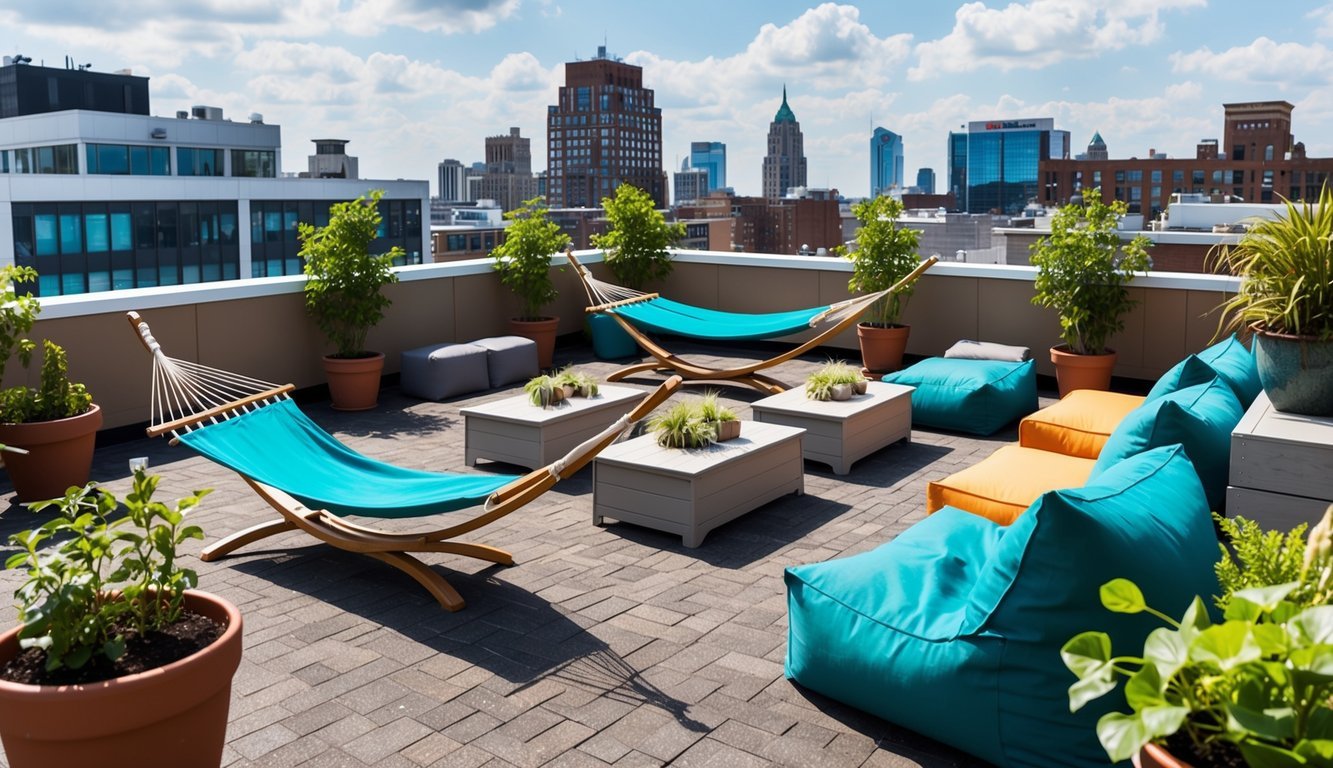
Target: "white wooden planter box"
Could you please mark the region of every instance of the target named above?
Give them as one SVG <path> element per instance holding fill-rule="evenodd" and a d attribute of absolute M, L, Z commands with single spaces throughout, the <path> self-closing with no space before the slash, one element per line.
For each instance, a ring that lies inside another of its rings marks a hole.
<path fill-rule="evenodd" d="M 598 395 L 590 398 L 574 397 L 547 408 L 532 405 L 526 394 L 461 409 L 465 422 L 465 462 L 470 465 L 483 458 L 535 469 L 556 460 L 584 441 L 596 435 L 630 410 L 645 395 L 641 390 L 625 387 L 601 386 Z"/>
<path fill-rule="evenodd" d="M 844 401 L 820 401 L 807 399 L 803 385 L 752 403 L 753 418 L 761 422 L 799 427 L 807 430 L 802 442 L 804 458 L 831 466 L 835 474 L 846 475 L 854 462 L 886 446 L 899 441 L 911 441 L 911 397 L 914 387 L 872 381 L 867 384 L 867 393 Z"/>
<path fill-rule="evenodd" d="M 1232 433 L 1227 508 L 1227 516 L 1239 515 L 1260 522 L 1266 529 L 1287 530 L 1302 522 L 1316 523 L 1333 500 L 1333 419 L 1284 413 L 1274 409 L 1265 394 L 1261 392 Z"/>
<path fill-rule="evenodd" d="M 700 449 L 668 449 L 657 445 L 655 435 L 649 434 L 608 447 L 594 462 L 593 523 L 601 526 L 606 517 L 680 535 L 686 547 L 697 547 L 709 531 L 764 504 L 789 493 L 803 494 L 802 429 L 755 422 L 743 422 L 740 438 Z"/>

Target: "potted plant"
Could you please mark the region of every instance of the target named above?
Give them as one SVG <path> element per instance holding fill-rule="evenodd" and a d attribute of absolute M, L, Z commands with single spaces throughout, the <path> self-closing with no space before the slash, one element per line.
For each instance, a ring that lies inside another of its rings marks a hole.
<path fill-rule="evenodd" d="M 1050 348 L 1061 398 L 1075 389 L 1108 389 L 1116 355 L 1106 344 L 1111 336 L 1123 329 L 1123 315 L 1135 305 L 1125 286 L 1137 272 L 1144 272 L 1151 266 L 1147 250 L 1151 243 L 1145 235 L 1138 235 L 1123 245 L 1117 232 L 1118 220 L 1128 211 L 1126 202 L 1102 203 L 1099 189 L 1088 192 L 1085 204 L 1071 203 L 1060 208 L 1052 218 L 1050 234 L 1033 243 L 1031 262 L 1037 267 L 1032 304 L 1058 311 L 1062 344 Z"/>
<path fill-rule="evenodd" d="M 298 225 L 306 281 L 304 291 L 306 311 L 335 349 L 334 353 L 323 357 L 333 408 L 340 410 L 366 410 L 376 406 L 385 354 L 366 350 L 366 338 L 370 329 L 381 321 L 392 301 L 382 293 L 383 286 L 398 281 L 392 268 L 395 260 L 403 258 L 403 250 L 396 246 L 385 254 L 373 255 L 369 252 L 382 220 L 377 207 L 384 190 L 372 190 L 369 195 L 332 205 L 328 224 L 320 228 L 303 222 Z"/>
<path fill-rule="evenodd" d="M 1333 505 L 1301 549 L 1298 535 L 1266 533 L 1247 523 L 1224 530 L 1241 537 L 1232 541 L 1239 563 L 1227 551 L 1219 565 L 1221 622 L 1216 624 L 1202 598 L 1197 597 L 1178 621 L 1148 606 L 1136 584 L 1117 578 L 1101 587 L 1101 603 L 1111 611 L 1128 614 L 1147 613 L 1166 624 L 1149 634 L 1138 656 L 1113 656 L 1109 635 L 1099 632 L 1082 632 L 1062 647 L 1061 658 L 1078 679 L 1068 690 L 1073 711 L 1117 688 L 1118 679 L 1125 678 L 1125 697 L 1131 711 L 1105 713 L 1097 724 L 1098 737 L 1113 762 L 1133 757 L 1142 765 L 1182 766 L 1326 766 L 1333 763 L 1333 604 Z"/>
<path fill-rule="evenodd" d="M 517 209 L 504 214 L 512 223 L 505 231 L 505 241 L 494 249 L 491 254 L 502 284 L 513 290 L 522 303 L 521 315 L 509 321 L 509 333 L 532 339 L 538 344 L 538 366 L 544 369 L 552 366 L 555 340 L 560 318 L 541 315 L 542 308 L 555 299 L 558 294 L 551 277 L 551 256 L 561 252 L 571 241 L 556 223 L 549 220 L 543 198 L 536 197 L 526 201 Z"/>
<path fill-rule="evenodd" d="M 559 373 L 556 379 L 566 390 L 570 396 L 578 396 L 586 398 L 598 395 L 599 385 L 598 380 L 589 374 L 566 367 Z"/>
<path fill-rule="evenodd" d="M 19 501 L 30 502 L 62 496 L 69 487 L 84 485 L 89 479 L 97 432 L 102 423 L 102 413 L 83 384 L 71 382 L 68 376 L 66 353 L 59 345 L 47 340 L 43 344 L 39 384 L 36 388 L 19 385 L 0 390 L 0 444 L 22 448 L 26 453 L 6 452 L 4 461 Z M 18 294 L 14 284 L 35 282 L 38 274 L 30 268 L 8 265 L 0 269 L 0 380 L 4 374 L 7 361 L 15 354 L 24 370 L 29 367 L 36 344 L 27 337 L 40 310 L 39 302 L 30 293 Z"/>
<path fill-rule="evenodd" d="M 649 282 L 663 278 L 670 274 L 674 263 L 667 249 L 684 237 L 685 229 L 682 223 L 668 223 L 650 195 L 633 185 L 621 184 L 611 197 L 603 198 L 602 203 L 609 226 L 608 233 L 591 237 L 593 246 L 604 250 L 606 263 L 617 283 L 630 289 L 643 290 Z M 595 313 L 587 316 L 595 352 L 601 359 L 612 359 L 637 355 L 637 346 L 612 317 Z"/>
<path fill-rule="evenodd" d="M 1221 247 L 1215 262 L 1242 279 L 1237 293 L 1222 304 L 1224 321 L 1233 329 L 1251 328 L 1255 333 L 1255 355 L 1261 383 L 1275 409 L 1294 413 L 1321 416 L 1333 415 L 1333 189 L 1325 185 L 1316 204 L 1285 201 L 1285 210 L 1278 218 L 1254 221 L 1237 245 Z"/>
<path fill-rule="evenodd" d="M 648 429 L 656 434 L 656 442 L 663 447 L 685 449 L 706 447 L 714 442 L 716 435 L 713 423 L 704 420 L 697 406 L 688 402 L 679 402 L 648 422 Z"/>
<path fill-rule="evenodd" d="M 221 598 L 195 590 L 196 572 L 180 566 L 177 549 L 184 540 L 202 538 L 201 530 L 183 519 L 208 491 L 198 491 L 170 506 L 151 500 L 159 479 L 137 469 L 121 515 L 116 497 L 92 484 L 70 490 L 63 498 L 32 506 L 34 512 L 53 505 L 59 514 L 38 528 L 11 537 L 19 551 L 8 559 L 6 568 L 27 568 L 27 580 L 17 589 L 21 626 L 0 635 L 0 735 L 11 768 L 89 765 L 218 766 L 223 753 L 232 679 L 241 659 L 241 616 L 235 607 Z"/>
<path fill-rule="evenodd" d="M 853 204 L 852 212 L 859 224 L 854 247 L 837 246 L 834 253 L 852 260 L 853 274 L 848 286 L 851 291 L 875 292 L 889 289 L 919 265 L 918 250 L 919 231 L 898 226 L 898 218 L 903 212 L 902 203 L 886 195 Z M 887 294 L 871 306 L 864 321 L 858 324 L 857 331 L 865 369 L 873 373 L 886 373 L 900 368 L 911 328 L 898 322 L 914 287 L 909 285 L 896 292 Z"/>
<path fill-rule="evenodd" d="M 566 397 L 565 385 L 560 382 L 558 377 L 549 375 L 539 375 L 529 380 L 524 386 L 524 390 L 528 395 L 530 403 L 535 406 L 546 408 L 556 404 Z"/>
<path fill-rule="evenodd" d="M 840 401 L 849 399 L 855 395 L 864 394 L 867 390 L 867 381 L 860 371 L 842 361 L 831 361 L 807 377 L 805 391 L 808 399 L 824 401 L 832 400 Z"/>
<path fill-rule="evenodd" d="M 715 440 L 721 442 L 739 438 L 741 430 L 741 423 L 732 409 L 723 405 L 719 401 L 719 394 L 715 391 L 707 391 L 697 405 L 699 414 L 702 420 L 712 425 Z"/>

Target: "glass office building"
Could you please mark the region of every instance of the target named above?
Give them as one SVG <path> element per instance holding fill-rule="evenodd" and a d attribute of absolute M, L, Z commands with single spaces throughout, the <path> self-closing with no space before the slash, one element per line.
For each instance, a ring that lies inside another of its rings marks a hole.
<path fill-rule="evenodd" d="M 900 135 L 878 126 L 874 131 L 870 140 L 870 195 L 875 196 L 886 193 L 892 188 L 903 189 L 905 182 L 903 139 Z"/>
<path fill-rule="evenodd" d="M 691 168 L 706 170 L 708 174 L 708 192 L 714 192 L 727 186 L 727 170 L 726 145 L 721 142 L 691 142 L 690 164 Z"/>
<path fill-rule="evenodd" d="M 953 192 L 962 187 L 963 195 L 959 200 L 959 208 L 971 213 L 1019 214 L 1028 202 L 1041 199 L 1039 162 L 1044 159 L 1067 159 L 1069 155 L 1069 133 L 1055 130 L 1052 118 L 1034 119 L 976 121 L 969 123 L 967 134 L 950 133 L 950 182 Z"/>

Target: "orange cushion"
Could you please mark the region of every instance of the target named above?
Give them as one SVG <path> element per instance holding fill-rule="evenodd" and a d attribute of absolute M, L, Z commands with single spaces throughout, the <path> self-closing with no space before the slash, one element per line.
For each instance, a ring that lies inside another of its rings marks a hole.
<path fill-rule="evenodd" d="M 1112 392 L 1089 390 L 1075 390 L 1061 400 L 1022 419 L 1019 428 L 1019 445 L 1081 458 L 1096 459 L 1109 436 L 1128 413 L 1144 402 L 1143 397 Z"/>
<path fill-rule="evenodd" d="M 927 512 L 932 513 L 947 505 L 959 508 L 1005 525 L 1010 524 L 1042 494 L 1051 490 L 1081 487 L 1085 485 L 1095 463 L 1093 459 L 1081 458 L 1009 444 L 1001 447 L 985 459 L 942 480 L 929 482 L 927 492 Z"/>

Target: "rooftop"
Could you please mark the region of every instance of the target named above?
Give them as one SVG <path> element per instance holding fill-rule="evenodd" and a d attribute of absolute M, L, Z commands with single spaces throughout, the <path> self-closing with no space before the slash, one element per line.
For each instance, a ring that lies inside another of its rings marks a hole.
<path fill-rule="evenodd" d="M 786 624 L 783 567 L 864 551 L 885 542 L 924 516 L 924 484 L 984 456 L 1015 433 L 975 439 L 917 430 L 910 443 L 891 446 L 859 462 L 848 477 L 836 477 L 823 465 L 806 463 L 805 495 L 784 497 L 712 532 L 698 549 L 684 548 L 679 537 L 623 523 L 593 526 L 590 468 L 472 538 L 513 551 L 517 565 L 506 568 L 448 555 L 424 555 L 465 596 L 467 608 L 451 615 L 402 573 L 362 556 L 333 549 L 292 533 L 215 563 L 196 562 L 201 586 L 236 603 L 245 617 L 245 652 L 234 685 L 224 766 L 258 766 L 653 765 L 965 766 L 977 761 L 929 739 L 791 685 L 783 676 Z M 339 413 L 320 400 L 302 405 L 315 420 L 360 452 L 405 466 L 456 471 L 516 471 L 504 464 L 464 465 L 460 408 L 512 395 L 516 387 L 443 403 L 417 401 L 389 386 L 372 412 Z M 119 494 L 129 489 L 128 458 L 147 455 L 152 471 L 163 475 L 159 497 L 168 501 L 199 487 L 215 488 L 195 519 L 212 539 L 271 518 L 270 509 L 235 475 L 181 447 L 145 438 L 100 447 L 92 476 Z M 6 479 L 1 489 L 10 505 L 0 516 L 0 540 L 39 520 L 12 500 Z M 586 346 L 563 346 L 556 357 L 602 377 L 616 366 L 595 360 Z M 696 348 L 706 362 L 761 359 L 760 349 Z M 796 383 L 825 359 L 816 353 L 780 366 L 776 376 Z M 722 393 L 744 420 L 759 393 L 732 387 Z M 19 572 L 0 570 L 0 592 L 13 592 Z M 646 391 L 656 383 L 651 376 L 625 382 Z"/>

